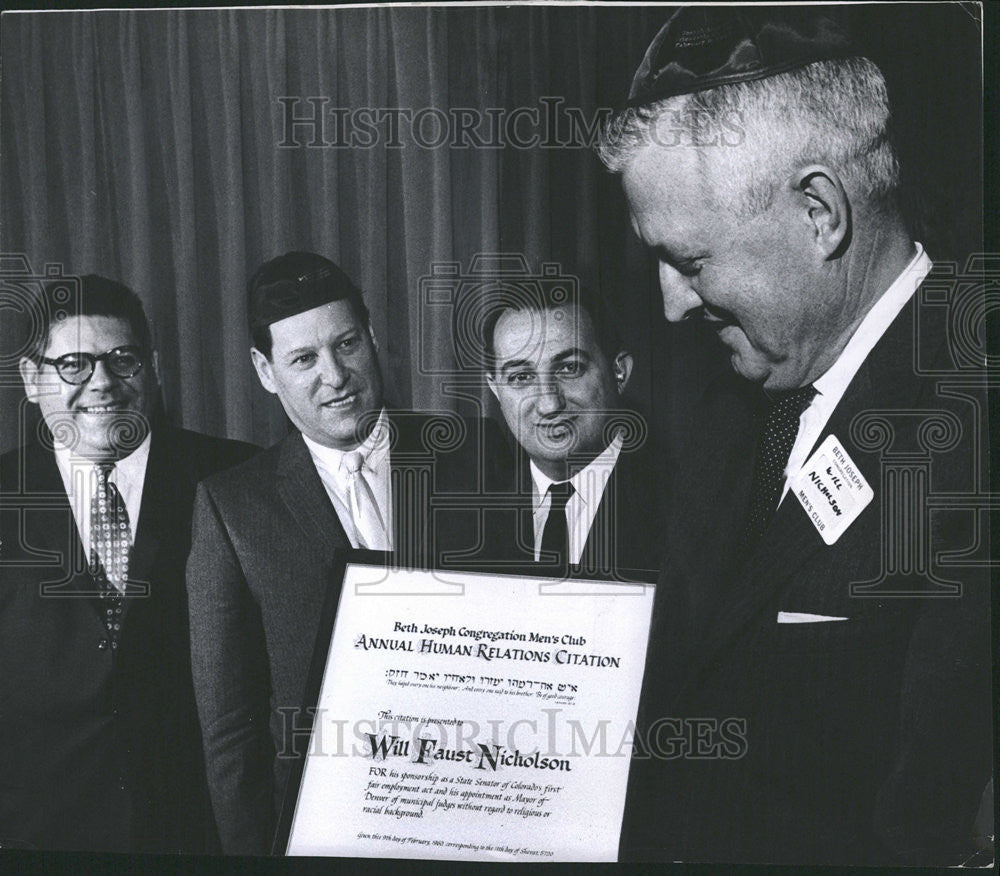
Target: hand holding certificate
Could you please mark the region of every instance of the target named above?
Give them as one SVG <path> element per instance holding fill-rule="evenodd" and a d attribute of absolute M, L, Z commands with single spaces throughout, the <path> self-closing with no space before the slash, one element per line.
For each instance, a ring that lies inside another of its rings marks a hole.
<path fill-rule="evenodd" d="M 315 723 L 300 778 L 294 775 L 282 820 L 287 854 L 497 860 L 616 860 L 650 616 L 652 586 L 573 580 L 559 581 L 517 575 L 389 570 L 383 565 L 347 563 L 331 642 L 317 663 Z"/>

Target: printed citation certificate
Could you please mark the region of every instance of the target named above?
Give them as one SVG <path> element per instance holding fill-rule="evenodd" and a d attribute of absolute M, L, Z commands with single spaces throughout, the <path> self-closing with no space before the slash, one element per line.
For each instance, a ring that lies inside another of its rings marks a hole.
<path fill-rule="evenodd" d="M 288 855 L 538 861 L 616 861 L 654 589 L 649 583 L 548 579 L 523 574 L 402 570 L 362 560 L 353 552 L 345 557 L 339 599 L 322 627 L 307 702 L 316 704 L 306 753 L 294 769 L 281 818 L 279 844 Z"/>

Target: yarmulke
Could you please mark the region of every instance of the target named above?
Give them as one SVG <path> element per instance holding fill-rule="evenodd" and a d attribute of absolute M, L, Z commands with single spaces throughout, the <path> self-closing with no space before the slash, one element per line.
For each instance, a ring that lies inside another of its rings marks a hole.
<path fill-rule="evenodd" d="M 858 55 L 844 29 L 826 13 L 813 7 L 764 7 L 686 6 L 677 10 L 653 39 L 634 77 L 629 94 L 628 106 L 634 107 L 727 84 L 764 78 L 815 62 Z"/>
<path fill-rule="evenodd" d="M 333 262 L 317 254 L 308 252 L 290 252 L 270 260 L 258 269 L 248 283 L 249 301 L 248 311 L 251 331 L 255 331 L 279 321 L 333 301 L 353 297 L 361 298 L 361 292 L 346 274 Z"/>

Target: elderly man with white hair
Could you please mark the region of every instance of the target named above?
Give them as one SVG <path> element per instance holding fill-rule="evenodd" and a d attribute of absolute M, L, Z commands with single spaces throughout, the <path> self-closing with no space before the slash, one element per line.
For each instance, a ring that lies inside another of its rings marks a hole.
<path fill-rule="evenodd" d="M 899 167 L 889 135 L 890 107 L 883 75 L 822 8 L 684 7 L 658 33 L 636 75 L 627 107 L 606 126 L 599 149 L 603 162 L 621 177 L 633 227 L 657 260 L 666 320 L 704 320 L 728 351 L 732 369 L 692 403 L 687 445 L 677 448 L 666 544 L 631 775 L 622 853 L 627 858 L 833 864 L 960 864 L 974 854 L 973 821 L 992 768 L 988 581 L 983 564 L 944 564 L 948 553 L 972 555 L 981 533 L 975 513 L 931 509 L 929 494 L 975 492 L 985 410 L 970 387 L 940 393 L 930 375 L 955 371 L 943 333 L 917 333 L 921 287 L 935 282 L 931 259 L 910 235 L 898 202 Z"/>

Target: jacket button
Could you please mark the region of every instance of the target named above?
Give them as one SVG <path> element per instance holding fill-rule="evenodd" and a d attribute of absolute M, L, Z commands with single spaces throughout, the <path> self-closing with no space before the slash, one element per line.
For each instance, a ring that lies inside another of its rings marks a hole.
<path fill-rule="evenodd" d="M 104 650 L 108 648 L 108 640 L 101 638 L 98 643 L 97 646 L 99 650 Z"/>

